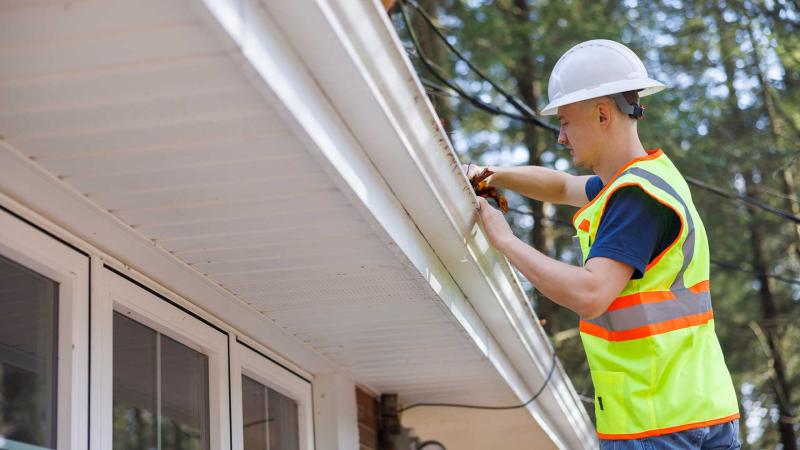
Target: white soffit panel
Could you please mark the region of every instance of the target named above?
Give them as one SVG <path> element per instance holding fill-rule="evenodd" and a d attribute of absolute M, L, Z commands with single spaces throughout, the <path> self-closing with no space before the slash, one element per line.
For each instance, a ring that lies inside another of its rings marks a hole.
<path fill-rule="evenodd" d="M 455 321 L 422 274 L 397 255 L 387 237 L 377 234 L 277 114 L 236 47 L 207 16 L 199 2 L 151 0 L 21 1 L 0 0 L 0 121 L 1 151 L 31 162 L 129 226 L 133 236 L 150 241 L 214 281 L 351 374 L 360 383 L 379 392 L 397 392 L 407 401 L 514 402 L 515 397 L 464 329 Z M 72 229 L 77 234 L 92 242 L 93 229 Z M 141 264 L 136 269 L 159 279 Z M 113 255 L 125 262 L 125 254 Z"/>

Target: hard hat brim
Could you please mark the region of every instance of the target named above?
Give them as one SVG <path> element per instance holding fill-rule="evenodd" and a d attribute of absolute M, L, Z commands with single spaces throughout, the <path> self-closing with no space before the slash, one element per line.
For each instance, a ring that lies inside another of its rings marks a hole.
<path fill-rule="evenodd" d="M 668 86 L 656 80 L 647 78 L 639 80 L 623 80 L 610 83 L 606 83 L 598 86 L 573 92 L 549 103 L 545 108 L 541 110 L 540 115 L 556 115 L 558 107 L 590 99 L 622 92 L 638 90 L 640 98 L 663 90 Z"/>

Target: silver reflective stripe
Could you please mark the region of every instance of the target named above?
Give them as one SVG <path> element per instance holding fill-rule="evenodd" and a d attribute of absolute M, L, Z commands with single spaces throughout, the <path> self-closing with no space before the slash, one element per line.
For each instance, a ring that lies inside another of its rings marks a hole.
<path fill-rule="evenodd" d="M 578 257 L 579 262 L 580 261 L 581 265 L 584 265 L 583 260 L 584 262 L 583 255 L 583 250 L 582 246 L 580 242 L 580 238 L 576 235 L 577 236 L 572 236 L 572 244 L 573 250 L 577 253 Z"/>
<path fill-rule="evenodd" d="M 623 331 L 667 321 L 678 318 L 708 312 L 711 308 L 710 291 L 695 293 L 687 289 L 680 289 L 671 293 L 675 295 L 674 299 L 636 305 L 606 312 L 594 319 L 586 321 L 610 331 Z"/>
<path fill-rule="evenodd" d="M 682 245 L 683 259 L 682 267 L 670 288 L 673 291 L 686 288 L 683 276 L 694 255 L 695 239 L 695 229 L 691 213 L 687 205 L 681 196 L 675 191 L 673 187 L 662 178 L 650 172 L 638 167 L 633 167 L 625 171 L 634 175 L 645 179 L 658 188 L 666 192 L 682 205 L 688 230 L 688 234 Z"/>

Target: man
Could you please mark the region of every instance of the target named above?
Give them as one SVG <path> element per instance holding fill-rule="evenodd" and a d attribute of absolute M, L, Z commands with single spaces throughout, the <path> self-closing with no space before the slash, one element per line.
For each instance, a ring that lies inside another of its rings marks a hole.
<path fill-rule="evenodd" d="M 548 86 L 549 102 L 542 115 L 557 114 L 560 124 L 558 142 L 568 148 L 577 166 L 591 168 L 596 176 L 574 176 L 541 167 L 491 167 L 490 185 L 511 190 L 538 200 L 580 207 L 573 219 L 584 265 L 578 268 L 550 258 L 515 237 L 501 213 L 479 197 L 479 216 L 489 241 L 546 296 L 580 315 L 580 334 L 586 351 L 594 386 L 598 436 L 604 449 L 738 449 L 738 406 L 735 391 L 715 333 L 709 286 L 709 253 L 707 237 L 685 181 L 662 149 L 645 150 L 637 134 L 637 123 L 644 115 L 637 98 L 662 90 L 664 85 L 648 77 L 644 65 L 630 49 L 612 40 L 591 40 L 567 50 L 554 67 Z M 470 166 L 469 178 L 484 168 Z"/>

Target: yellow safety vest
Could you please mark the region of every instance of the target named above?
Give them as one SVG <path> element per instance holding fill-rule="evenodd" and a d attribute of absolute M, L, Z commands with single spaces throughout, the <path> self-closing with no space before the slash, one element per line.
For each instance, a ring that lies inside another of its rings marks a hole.
<path fill-rule="evenodd" d="M 731 421 L 739 417 L 736 393 L 715 332 L 709 285 L 709 252 L 706 232 L 692 201 L 688 186 L 675 166 L 660 149 L 648 150 L 648 155 L 633 160 L 619 170 L 594 199 L 578 211 L 573 219 L 585 264 L 607 202 L 618 188 L 636 185 L 656 200 L 672 209 L 680 217 L 681 227 L 679 236 L 647 266 L 643 278 L 629 281 L 619 295 L 602 315 L 592 320 L 581 320 L 580 329 L 594 384 L 598 436 L 604 439 L 633 439 L 664 434 Z"/>

